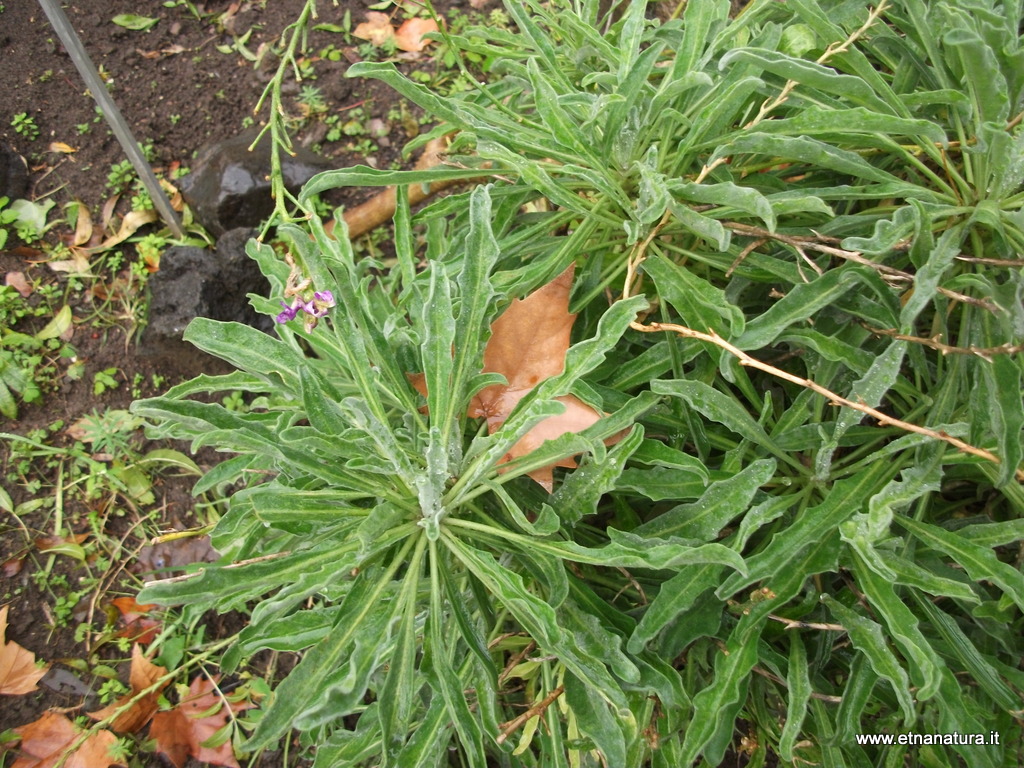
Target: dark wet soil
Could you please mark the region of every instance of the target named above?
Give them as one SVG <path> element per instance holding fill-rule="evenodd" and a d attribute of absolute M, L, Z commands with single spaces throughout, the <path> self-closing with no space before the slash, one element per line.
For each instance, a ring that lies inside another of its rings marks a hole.
<path fill-rule="evenodd" d="M 234 136 L 266 117 L 253 111 L 277 62 L 272 50 L 285 28 L 297 19 L 305 0 L 255 0 L 164 3 L 132 0 L 73 0 L 61 3 L 138 141 L 147 146 L 154 169 L 167 180 L 189 167 L 201 147 Z M 0 510 L 0 605 L 10 604 L 8 636 L 54 666 L 38 693 L 0 697 L 0 732 L 32 721 L 49 708 L 69 708 L 71 718 L 96 707 L 96 665 L 106 660 L 126 674 L 125 654 L 111 645 L 99 651 L 86 646 L 80 626 L 89 623 L 91 639 L 109 623 L 109 599 L 132 592 L 138 577 L 126 578 L 117 569 L 140 570 L 138 554 L 155 530 L 189 527 L 209 519 L 189 492 L 194 478 L 153 476 L 153 503 L 132 505 L 123 498 L 85 499 L 72 491 L 62 495 L 61 521 L 65 531 L 119 543 L 112 569 L 40 552 L 33 542 L 55 532 L 54 505 L 16 515 Z M 26 199 L 55 201 L 49 220 L 62 219 L 70 203 L 81 202 L 97 227 L 130 211 L 130 189 L 118 197 L 108 178 L 125 156 L 35 0 L 0 0 L 0 139 L 25 158 L 30 172 Z M 47 246 L 22 244 L 13 236 L 0 251 L 0 278 L 19 271 L 34 285 L 54 285 L 71 307 L 74 321 L 65 341 L 75 357 L 53 363 L 58 375 L 46 384 L 41 403 L 20 406 L 17 420 L 0 418 L 0 432 L 27 435 L 60 422 L 44 439 L 50 445 L 71 444 L 65 428 L 90 413 L 127 408 L 133 399 L 153 394 L 216 365 L 196 354 L 177 359 L 140 354 L 138 329 L 145 320 L 145 293 L 125 284 L 126 273 L 97 262 L 93 277 L 72 279 L 48 265 L 55 244 L 72 241 L 74 221 L 58 224 L 46 235 Z M 382 167 L 401 160 L 401 148 L 416 130 L 417 116 L 380 83 L 344 79 L 346 67 L 365 56 L 384 57 L 340 30 L 360 22 L 368 4 L 351 0 L 318 3 L 320 30 L 310 32 L 303 60 L 304 81 L 285 84 L 286 107 L 294 118 L 295 139 L 343 166 L 369 161 Z M 33 465 L 37 486 L 20 474 L 7 442 L 0 440 L 0 484 L 17 508 L 37 496 L 58 494 L 74 463 L 54 460 Z M 105 576 L 62 620 L 52 614 L 63 582 L 70 593 L 91 573 Z M 148 31 L 127 30 L 111 21 L 117 14 L 139 14 L 158 19 Z M 210 619 L 208 638 L 239 630 L 238 616 Z M 355 115 L 360 129 L 376 119 L 372 144 L 360 131 L 332 132 Z M 112 369 L 117 386 L 96 394 L 94 373 Z M 427 59 L 402 54 L 397 63 L 405 69 L 433 67 Z M 140 751 L 131 765 L 163 765 L 155 755 Z M 19 323 L 18 332 L 35 333 L 49 318 Z M 138 433 L 133 450 L 186 447 L 145 444 Z M 84 363 L 84 374 L 78 380 L 64 375 L 74 363 Z M 201 466 L 211 466 L 219 457 L 213 454 L 196 457 Z M 460 3 L 433 3 L 442 14 Z M 125 244 L 126 262 L 137 258 L 130 242 Z M 360 200 L 367 194 L 354 189 L 349 199 Z M 28 118 L 35 129 L 17 130 Z M 160 231 L 154 224 L 139 233 Z"/>

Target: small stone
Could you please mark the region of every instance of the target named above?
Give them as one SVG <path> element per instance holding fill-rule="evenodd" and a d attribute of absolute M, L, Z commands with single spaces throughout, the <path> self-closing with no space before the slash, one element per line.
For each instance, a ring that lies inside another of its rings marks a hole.
<path fill-rule="evenodd" d="M 6 143 L 0 140 L 0 197 L 6 197 L 12 200 L 25 198 L 28 188 L 28 173 L 25 159 Z"/>
<path fill-rule="evenodd" d="M 191 165 L 193 171 L 181 179 L 180 190 L 196 218 L 208 232 L 216 236 L 235 228 L 260 226 L 273 210 L 270 179 L 270 136 L 265 134 L 253 151 L 248 151 L 257 134 L 255 128 L 238 136 L 205 148 Z M 315 174 L 334 168 L 333 162 L 297 145 L 294 156 L 282 152 L 282 169 L 286 188 L 294 194 Z"/>
<path fill-rule="evenodd" d="M 162 253 L 159 271 L 151 275 L 148 286 L 151 294 L 148 325 L 143 333 L 140 353 L 147 356 L 193 359 L 201 359 L 203 355 L 182 340 L 183 331 L 196 316 L 225 321 L 236 321 L 267 331 L 273 326 L 272 318 L 258 315 L 248 303 L 248 293 L 267 295 L 270 286 L 244 250 L 253 232 L 247 228 L 230 230 L 217 241 L 216 252 L 190 246 L 175 246 Z"/>

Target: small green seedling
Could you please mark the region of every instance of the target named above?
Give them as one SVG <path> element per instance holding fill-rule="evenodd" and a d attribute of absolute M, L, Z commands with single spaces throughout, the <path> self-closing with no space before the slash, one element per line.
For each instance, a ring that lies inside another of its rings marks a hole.
<path fill-rule="evenodd" d="M 33 117 L 29 116 L 25 111 L 14 116 L 10 124 L 15 132 L 31 141 L 36 140 L 40 134 L 40 130 L 36 124 Z"/>
<path fill-rule="evenodd" d="M 114 377 L 118 372 L 116 366 L 95 372 L 93 379 L 93 391 L 95 396 L 100 396 L 109 390 L 117 389 L 121 383 Z"/>

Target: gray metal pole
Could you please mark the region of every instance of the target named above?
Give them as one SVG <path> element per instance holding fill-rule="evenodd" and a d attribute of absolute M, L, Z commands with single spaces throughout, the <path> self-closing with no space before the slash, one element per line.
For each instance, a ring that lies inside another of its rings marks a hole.
<path fill-rule="evenodd" d="M 176 237 L 183 238 L 184 232 L 175 212 L 135 139 L 65 14 L 59 4 L 59 0 L 39 0 L 40 4 L 114 133 L 146 188 L 158 212 Z"/>

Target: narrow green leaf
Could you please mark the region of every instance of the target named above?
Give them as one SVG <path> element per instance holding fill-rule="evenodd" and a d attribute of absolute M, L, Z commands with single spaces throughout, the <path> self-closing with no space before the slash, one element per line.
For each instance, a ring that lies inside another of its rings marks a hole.
<path fill-rule="evenodd" d="M 39 332 L 34 335 L 36 339 L 42 341 L 58 337 L 65 333 L 71 328 L 72 322 L 72 311 L 70 305 L 64 305 Z"/>
<path fill-rule="evenodd" d="M 918 606 L 928 617 L 931 627 L 937 630 L 953 653 L 964 666 L 970 675 L 971 680 L 980 686 L 1002 710 L 1012 711 L 1018 708 L 1020 703 L 1019 697 L 1007 684 L 997 671 L 982 654 L 953 617 L 936 606 L 933 602 L 915 594 L 915 601 Z"/>
<path fill-rule="evenodd" d="M 794 761 L 794 748 L 801 731 L 807 712 L 808 703 L 812 694 L 807 654 L 799 633 L 791 632 L 789 636 L 790 649 L 788 670 L 786 679 L 788 691 L 788 696 L 786 717 L 779 743 L 779 755 L 785 761 L 790 762 Z"/>
<path fill-rule="evenodd" d="M 835 533 L 838 526 L 861 508 L 863 498 L 869 496 L 885 483 L 896 469 L 885 462 L 876 462 L 857 474 L 834 483 L 824 499 L 818 505 L 802 510 L 791 525 L 775 534 L 770 542 L 761 551 L 744 561 L 749 571 L 746 575 L 734 574 L 726 579 L 717 592 L 719 597 L 726 598 L 755 582 L 785 571 L 788 566 L 810 544 L 821 541 L 831 534 Z"/>
<path fill-rule="evenodd" d="M 966 570 L 971 579 L 978 581 L 990 581 L 999 586 L 1016 605 L 1024 611 L 1024 577 L 1019 570 L 1010 565 L 999 560 L 994 552 L 971 541 L 936 526 L 903 516 L 896 516 L 896 522 L 917 538 L 923 544 L 947 555 Z"/>
<path fill-rule="evenodd" d="M 823 308 L 834 303 L 837 298 L 849 292 L 861 276 L 857 268 L 844 267 L 830 270 L 810 283 L 799 283 L 791 287 L 784 297 L 775 302 L 769 309 L 748 322 L 742 334 L 732 340 L 735 345 L 744 350 L 755 350 L 769 345 L 792 326 L 803 323 Z M 803 329 L 798 326 L 794 331 L 798 333 Z"/>
<path fill-rule="evenodd" d="M 1015 478 L 1015 473 L 1024 458 L 1024 398 L 1020 397 L 1022 374 L 1020 363 L 1009 355 L 997 355 L 981 369 L 989 391 L 994 397 L 989 406 L 992 417 L 992 427 L 998 444 L 1001 463 L 997 486 L 1004 486 L 1018 482 Z"/>
<path fill-rule="evenodd" d="M 911 725 L 916 721 L 916 715 L 913 699 L 909 689 L 910 681 L 906 672 L 886 643 L 882 627 L 877 623 L 860 615 L 836 600 L 830 595 L 824 595 L 823 600 L 837 620 L 846 630 L 854 647 L 866 657 L 875 673 L 880 677 L 889 681 L 900 705 L 906 724 Z"/>
<path fill-rule="evenodd" d="M 738 61 L 755 64 L 760 68 L 789 80 L 794 80 L 802 86 L 838 96 L 844 100 L 869 108 L 874 113 L 883 115 L 890 111 L 886 102 L 876 96 L 871 87 L 859 77 L 838 73 L 834 68 L 811 61 L 796 58 L 780 52 L 757 48 L 736 48 L 720 59 L 719 68 L 724 69 L 734 62 Z M 944 137 L 939 131 L 939 141 Z"/>
<path fill-rule="evenodd" d="M 623 733 L 624 719 L 611 710 L 601 696 L 601 691 L 592 687 L 574 675 L 570 674 L 565 677 L 565 692 L 566 700 L 574 715 L 580 731 L 592 740 L 602 755 L 606 765 L 613 766 L 627 766 L 626 753 L 626 739 Z"/>
<path fill-rule="evenodd" d="M 760 218 L 768 230 L 774 230 L 776 223 L 775 211 L 767 198 L 760 191 L 747 187 L 743 187 L 730 182 L 708 183 L 697 184 L 690 182 L 672 184 L 671 190 L 684 201 L 697 203 L 712 204 L 726 208 L 730 208 Z"/>
<path fill-rule="evenodd" d="M 635 529 L 633 533 L 641 536 L 660 537 L 675 536 L 711 542 L 729 521 L 745 512 L 758 489 L 769 481 L 774 474 L 776 462 L 770 459 L 760 459 L 748 465 L 731 478 L 713 483 L 697 502 L 677 506 Z"/>
<path fill-rule="evenodd" d="M 655 281 L 659 295 L 678 311 L 687 325 L 701 330 L 714 329 L 724 336 L 731 338 L 742 333 L 744 328 L 743 312 L 727 299 L 724 292 L 699 276 L 659 255 L 649 257 L 644 263 L 643 269 Z M 712 317 L 716 317 L 722 322 L 712 322 Z"/>
<path fill-rule="evenodd" d="M 443 528 L 442 539 L 452 552 L 483 584 L 496 601 L 503 605 L 544 651 L 557 655 L 569 671 L 599 688 L 616 707 L 625 709 L 625 699 L 620 687 L 604 665 L 578 652 L 573 635 L 558 625 L 554 608 L 528 590 L 521 576 L 499 565 L 490 554 L 481 551 L 452 536 Z"/>
<path fill-rule="evenodd" d="M 747 153 L 770 157 L 783 161 L 794 161 L 819 168 L 832 170 L 856 179 L 899 185 L 910 193 L 916 186 L 900 181 L 897 177 L 869 163 L 858 154 L 806 136 L 791 137 L 761 133 L 740 133 L 723 145 L 711 156 L 711 161 L 731 155 Z"/>
<path fill-rule="evenodd" d="M 406 740 L 416 701 L 419 697 L 419 690 L 425 681 L 417 672 L 417 615 L 420 609 L 417 598 L 421 576 L 422 559 L 427 541 L 426 536 L 420 536 L 406 572 L 398 602 L 401 606 L 396 612 L 396 641 L 394 649 L 389 658 L 388 671 L 381 688 L 378 703 L 378 715 L 384 740 L 384 759 L 395 756 Z"/>
<path fill-rule="evenodd" d="M 572 526 L 583 517 L 596 513 L 599 499 L 605 494 L 615 489 L 625 463 L 643 439 L 643 427 L 637 423 L 627 436 L 609 449 L 603 458 L 599 460 L 588 456 L 581 460 L 580 466 L 565 479 L 552 496 L 550 504 L 563 522 Z"/>
<path fill-rule="evenodd" d="M 709 420 L 720 424 L 757 446 L 765 447 L 777 457 L 790 463 L 796 461 L 787 452 L 783 451 L 767 433 L 734 398 L 722 393 L 708 385 L 696 380 L 657 380 L 652 383 L 651 389 L 657 394 L 680 397 Z"/>
<path fill-rule="evenodd" d="M 302 361 L 293 347 L 253 328 L 236 322 L 221 322 L 197 316 L 186 329 L 183 338 L 200 348 L 256 376 L 264 377 L 276 373 L 275 382 L 287 389 L 298 390 L 298 371 Z"/>
<path fill-rule="evenodd" d="M 915 686 L 917 699 L 921 701 L 930 699 L 938 692 L 940 681 L 940 671 L 945 665 L 919 628 L 918 619 L 897 595 L 891 583 L 867 566 L 863 559 L 855 554 L 853 561 L 857 584 L 876 613 L 883 619 L 891 637 L 909 662 L 908 666 Z"/>
<path fill-rule="evenodd" d="M 946 139 L 945 131 L 937 124 L 928 120 L 904 118 L 862 107 L 829 109 L 813 106 L 809 106 L 791 117 L 764 121 L 757 126 L 756 131 L 768 134 L 823 136 L 853 136 L 859 134 L 885 133 L 890 135 L 914 137 L 918 135 L 936 143 L 943 143 Z"/>
<path fill-rule="evenodd" d="M 159 18 L 149 17 L 133 14 L 118 14 L 110 20 L 116 25 L 134 31 L 144 31 L 150 29 L 159 22 Z"/>
<path fill-rule="evenodd" d="M 694 604 L 698 597 L 710 588 L 718 584 L 722 565 L 708 564 L 682 566 L 678 573 L 663 583 L 658 593 L 648 606 L 628 641 L 627 648 L 630 653 L 637 654 L 669 623 L 688 611 Z"/>
<path fill-rule="evenodd" d="M 747 694 L 747 687 L 750 673 L 758 660 L 758 646 L 757 641 L 739 642 L 739 638 L 753 633 L 751 629 L 755 624 L 763 623 L 763 619 L 753 619 L 749 616 L 743 616 L 731 635 L 724 649 L 716 654 L 712 682 L 698 693 L 693 700 L 694 714 L 686 730 L 682 748 L 683 755 L 679 765 L 691 765 L 700 753 L 714 737 L 717 731 L 726 723 L 731 734 L 735 714 Z M 718 764 L 713 755 L 705 754 L 711 764 Z"/>
<path fill-rule="evenodd" d="M 402 558 L 396 558 L 395 565 L 386 572 L 370 568 L 360 574 L 346 596 L 335 630 L 307 652 L 299 664 L 278 686 L 273 700 L 246 743 L 245 749 L 255 751 L 277 740 L 305 713 L 315 704 L 322 709 L 338 705 L 328 692 L 336 688 L 347 700 L 357 696 L 361 699 L 369 673 L 375 665 L 377 650 L 384 647 L 382 633 L 396 607 L 394 603 L 380 600 L 390 584 L 394 569 Z M 339 708 L 329 714 L 332 719 L 338 716 Z M 307 713 L 307 718 L 318 719 L 314 715 Z"/>

